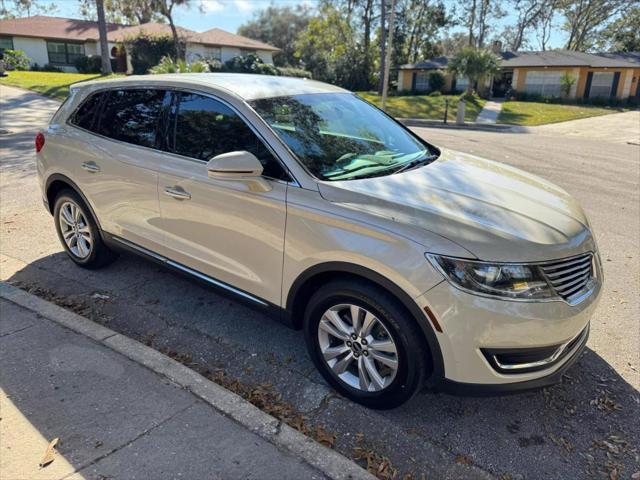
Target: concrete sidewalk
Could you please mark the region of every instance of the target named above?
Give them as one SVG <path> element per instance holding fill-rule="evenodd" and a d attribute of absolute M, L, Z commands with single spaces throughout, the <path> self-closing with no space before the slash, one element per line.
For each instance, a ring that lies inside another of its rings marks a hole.
<path fill-rule="evenodd" d="M 38 313 L 10 301 L 3 292 L 0 304 L 0 408 L 0 477 L 4 480 L 82 478 L 117 479 L 153 478 L 158 479 L 180 478 L 189 479 L 309 479 L 330 478 L 296 455 L 279 448 L 171 381 L 92 339 L 68 329 Z M 55 460 L 45 468 L 38 467 L 49 442 L 57 436 L 59 443 Z M 352 463 L 366 478 L 368 474 Z M 35 298 L 34 304 L 45 302 Z M 52 313 L 60 308 L 52 305 Z"/>

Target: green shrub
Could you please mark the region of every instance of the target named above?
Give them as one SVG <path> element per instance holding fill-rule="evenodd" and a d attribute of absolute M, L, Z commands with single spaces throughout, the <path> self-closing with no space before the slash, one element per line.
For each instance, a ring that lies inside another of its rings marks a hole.
<path fill-rule="evenodd" d="M 307 78 L 311 80 L 312 76 L 310 72 L 303 69 L 291 67 L 276 67 L 279 75 L 284 76 L 294 77 L 301 78 Z"/>
<path fill-rule="evenodd" d="M 74 63 L 75 68 L 77 69 L 78 73 L 89 74 L 97 74 L 101 73 L 102 69 L 102 57 L 98 55 L 92 55 L 90 56 L 86 56 L 78 57 Z M 118 64 L 117 59 L 110 59 L 111 66 L 112 72 L 116 71 Z"/>
<path fill-rule="evenodd" d="M 278 71 L 276 67 L 270 64 L 265 64 L 256 54 L 248 54 L 244 56 L 240 55 L 236 56 L 224 63 L 224 70 L 229 72 L 242 73 L 248 73 L 272 75 L 278 75 Z"/>
<path fill-rule="evenodd" d="M 88 74 L 93 73 L 100 73 L 102 66 L 102 61 L 101 56 L 94 55 L 88 56 L 85 55 L 77 58 L 74 63 L 74 65 L 78 71 L 78 73 Z"/>
<path fill-rule="evenodd" d="M 188 63 L 183 60 L 178 60 L 177 62 L 172 58 L 168 56 L 164 56 L 158 64 L 148 71 L 153 74 L 176 73 L 201 73 L 209 71 L 209 67 L 205 62 L 199 61 L 191 63 Z"/>
<path fill-rule="evenodd" d="M 176 54 L 172 37 L 163 35 L 159 36 L 148 35 L 143 31 L 136 37 L 127 38 L 124 42 L 131 54 L 131 62 L 134 74 L 145 74 L 153 67 L 158 65 L 164 57 L 176 58 Z"/>
<path fill-rule="evenodd" d="M 430 73 L 428 77 L 429 87 L 430 85 L 431 90 L 436 91 L 440 91 L 443 89 L 445 82 L 445 78 L 442 72 L 437 70 Z"/>
<path fill-rule="evenodd" d="M 428 96 L 433 97 L 437 97 L 442 95 L 442 92 L 438 90 L 435 90 L 428 94 Z"/>
<path fill-rule="evenodd" d="M 224 69 L 224 65 L 223 64 L 220 60 L 216 59 L 204 59 L 203 62 L 207 65 L 210 72 L 222 71 Z"/>
<path fill-rule="evenodd" d="M 31 67 L 32 72 L 33 71 L 50 72 L 61 73 L 65 71 L 61 68 L 50 64 L 45 64 L 45 65 L 41 67 L 36 63 Z"/>
<path fill-rule="evenodd" d="M 29 59 L 26 55 L 24 51 L 20 50 L 13 50 L 7 49 L 2 52 L 3 54 L 3 59 L 5 66 L 5 70 L 29 70 Z"/>

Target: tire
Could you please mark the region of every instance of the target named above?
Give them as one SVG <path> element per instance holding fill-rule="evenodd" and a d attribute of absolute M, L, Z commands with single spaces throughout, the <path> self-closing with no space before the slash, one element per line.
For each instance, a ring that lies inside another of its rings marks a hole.
<path fill-rule="evenodd" d="M 95 269 L 103 267 L 111 263 L 117 258 L 117 254 L 108 248 L 103 242 L 99 228 L 88 207 L 79 195 L 74 190 L 62 190 L 56 197 L 54 203 L 54 220 L 58 237 L 66 253 L 78 266 L 89 269 Z M 71 239 L 71 244 L 66 243 L 65 236 Z"/>
<path fill-rule="evenodd" d="M 306 308 L 303 326 L 308 351 L 314 363 L 327 382 L 345 397 L 370 408 L 381 409 L 394 408 L 409 400 L 420 389 L 429 372 L 429 354 L 428 347 L 415 320 L 395 297 L 385 290 L 368 282 L 359 280 L 338 280 L 324 285 L 311 297 Z M 345 328 L 351 334 L 350 341 L 344 339 Z M 355 329 L 351 319 L 355 313 L 358 318 Z M 335 317 L 335 313 L 342 322 L 342 328 L 336 328 L 341 323 Z M 340 373 L 346 363 L 347 369 Z M 389 343 L 389 339 L 394 343 L 392 348 Z M 370 369 L 372 365 L 378 375 Z M 395 359 L 396 365 L 395 372 L 393 366 Z M 366 333 L 365 328 L 372 328 Z"/>

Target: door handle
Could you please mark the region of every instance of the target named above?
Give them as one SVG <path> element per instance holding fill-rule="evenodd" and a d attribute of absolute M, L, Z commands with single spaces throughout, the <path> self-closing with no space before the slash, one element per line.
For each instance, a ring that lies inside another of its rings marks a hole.
<path fill-rule="evenodd" d="M 81 167 L 85 170 L 92 173 L 96 173 L 100 171 L 100 167 L 94 162 L 85 162 L 83 163 L 82 163 Z"/>
<path fill-rule="evenodd" d="M 191 195 L 190 194 L 179 187 L 167 187 L 169 186 L 165 187 L 164 193 L 169 196 L 179 200 L 187 200 L 191 199 Z"/>

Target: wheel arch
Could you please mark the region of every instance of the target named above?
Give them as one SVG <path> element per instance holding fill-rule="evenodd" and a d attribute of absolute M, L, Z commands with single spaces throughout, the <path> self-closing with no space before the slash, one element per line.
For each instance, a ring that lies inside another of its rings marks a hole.
<path fill-rule="evenodd" d="M 72 190 L 79 195 L 89 210 L 99 229 L 101 237 L 102 235 L 102 229 L 98 218 L 91 204 L 78 186 L 68 177 L 62 174 L 53 174 L 48 177 L 45 186 L 48 210 L 52 215 L 54 211 L 54 201 L 61 190 L 68 189 Z"/>
<path fill-rule="evenodd" d="M 301 328 L 306 302 L 319 285 L 337 278 L 349 277 L 362 279 L 384 289 L 393 295 L 414 319 L 418 325 L 429 348 L 433 368 L 432 378 L 443 378 L 444 372 L 443 358 L 436 335 L 425 315 L 415 301 L 404 290 L 389 279 L 375 271 L 363 266 L 346 262 L 326 262 L 310 267 L 299 275 L 293 283 L 287 295 L 286 308 L 292 324 L 294 328 Z"/>

